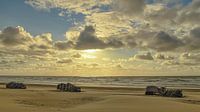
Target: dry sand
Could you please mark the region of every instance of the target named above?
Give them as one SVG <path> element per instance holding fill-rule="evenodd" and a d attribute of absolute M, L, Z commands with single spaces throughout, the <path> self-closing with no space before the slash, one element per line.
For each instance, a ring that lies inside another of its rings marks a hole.
<path fill-rule="evenodd" d="M 84 87 L 83 90 L 84 92 L 79 93 L 59 92 L 55 90 L 55 86 L 30 85 L 29 85 L 27 90 L 17 90 L 5 89 L 5 85 L 0 85 L 0 112 L 200 112 L 200 90 L 184 90 L 185 98 L 170 98 L 154 96 L 144 96 L 144 89 L 116 88 L 98 88 Z"/>

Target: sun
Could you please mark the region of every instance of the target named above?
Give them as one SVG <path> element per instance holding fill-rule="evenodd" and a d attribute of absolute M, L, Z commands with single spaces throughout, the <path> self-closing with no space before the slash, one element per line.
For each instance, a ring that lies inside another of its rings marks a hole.
<path fill-rule="evenodd" d="M 97 59 L 95 58 L 99 57 L 99 51 L 102 51 L 98 49 L 86 49 L 88 50 L 84 50 L 80 51 L 83 53 L 81 53 L 84 58 L 87 59 Z"/>
<path fill-rule="evenodd" d="M 86 50 L 81 51 L 84 53 L 95 53 L 101 50 L 95 49 L 88 49 Z"/>

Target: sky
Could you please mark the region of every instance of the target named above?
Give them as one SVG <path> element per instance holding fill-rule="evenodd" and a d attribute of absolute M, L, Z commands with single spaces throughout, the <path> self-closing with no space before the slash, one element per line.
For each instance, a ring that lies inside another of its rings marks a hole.
<path fill-rule="evenodd" d="M 0 75 L 43 75 L 47 76 L 51 75 L 60 76 L 200 76 L 200 1 L 198 0 L 0 0 Z"/>

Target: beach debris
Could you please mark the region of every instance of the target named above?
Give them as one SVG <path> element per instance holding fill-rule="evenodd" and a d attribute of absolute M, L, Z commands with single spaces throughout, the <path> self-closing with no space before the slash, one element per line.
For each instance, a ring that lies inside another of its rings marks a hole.
<path fill-rule="evenodd" d="M 148 95 L 154 95 L 159 94 L 159 88 L 156 86 L 148 86 L 147 85 L 145 94 Z"/>
<path fill-rule="evenodd" d="M 167 89 L 165 93 L 163 94 L 162 95 L 162 96 L 171 97 L 183 97 L 182 90 L 178 89 Z"/>
<path fill-rule="evenodd" d="M 25 84 L 21 83 L 14 82 L 10 82 L 6 84 L 6 88 L 13 89 L 26 89 L 27 88 Z"/>
<path fill-rule="evenodd" d="M 151 86 L 147 86 L 146 88 L 145 95 L 157 95 L 167 97 L 183 97 L 183 94 L 181 89 L 168 89 L 164 87 Z"/>
<path fill-rule="evenodd" d="M 64 84 L 66 83 L 60 83 L 62 84 L 58 84 L 57 87 L 58 90 L 62 91 L 66 92 L 64 91 L 69 92 L 81 92 L 81 88 L 74 85 L 70 83 Z"/>

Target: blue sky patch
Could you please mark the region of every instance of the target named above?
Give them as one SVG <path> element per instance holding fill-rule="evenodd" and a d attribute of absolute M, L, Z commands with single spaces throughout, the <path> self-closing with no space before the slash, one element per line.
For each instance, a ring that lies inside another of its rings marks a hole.
<path fill-rule="evenodd" d="M 84 15 L 82 14 L 71 13 L 69 18 L 66 18 L 69 16 L 59 16 L 58 13 L 60 13 L 61 9 L 52 9 L 49 11 L 41 11 L 37 10 L 30 6 L 24 3 L 24 0 L 12 0 L 12 2 L 9 0 L 1 0 L 0 3 L 0 30 L 1 30 L 8 26 L 21 26 L 25 28 L 29 32 L 33 35 L 36 35 L 41 34 L 46 32 L 50 32 L 53 34 L 53 38 L 56 40 L 63 40 L 65 32 L 74 25 L 74 20 L 78 22 L 83 22 L 84 20 Z M 77 19 L 72 19 L 72 18 L 76 18 Z"/>

